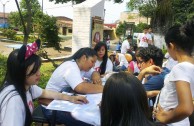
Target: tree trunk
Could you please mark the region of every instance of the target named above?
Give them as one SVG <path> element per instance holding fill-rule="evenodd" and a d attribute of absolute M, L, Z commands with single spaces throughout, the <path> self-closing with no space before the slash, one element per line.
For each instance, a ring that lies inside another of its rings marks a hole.
<path fill-rule="evenodd" d="M 27 23 L 26 30 L 26 34 L 24 34 L 24 43 L 26 43 L 27 45 L 29 35 L 31 30 L 32 22 L 32 10 L 31 12 L 32 8 L 31 3 L 32 5 L 31 0 L 25 0 L 27 9 L 28 16 L 27 17 Z"/>

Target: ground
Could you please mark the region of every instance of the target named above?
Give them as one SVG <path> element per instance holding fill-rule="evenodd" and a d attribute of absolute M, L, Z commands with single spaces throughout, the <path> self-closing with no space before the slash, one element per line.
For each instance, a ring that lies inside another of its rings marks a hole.
<path fill-rule="evenodd" d="M 65 46 L 71 47 L 71 40 L 69 40 L 61 42 L 61 46 L 62 50 L 60 50 L 60 52 L 51 47 L 50 48 L 46 48 L 44 49 L 48 52 L 48 56 L 51 58 L 57 57 L 61 57 L 66 56 L 71 54 L 71 51 L 68 49 L 64 49 Z M 0 54 L 7 56 L 9 55 L 12 50 L 13 52 L 13 48 L 9 48 L 5 46 L 7 45 L 12 45 L 16 43 L 2 42 L 0 40 Z"/>
<path fill-rule="evenodd" d="M 49 58 L 53 58 L 62 57 L 66 56 L 71 55 L 71 51 L 70 48 L 63 48 L 66 47 L 71 47 L 72 45 L 72 40 L 70 40 L 72 39 L 61 42 L 61 46 L 62 50 L 60 50 L 60 52 L 51 47 L 50 48 L 44 47 L 44 48 L 48 53 Z M 0 41 L 0 54 L 7 56 L 9 55 L 12 50 L 13 52 L 13 48 L 9 48 L 5 46 L 7 45 L 12 45 L 16 43 L 6 42 L 4 42 Z M 117 40 L 111 40 L 111 45 L 110 49 L 113 50 L 115 49 L 115 42 L 116 44 Z"/>

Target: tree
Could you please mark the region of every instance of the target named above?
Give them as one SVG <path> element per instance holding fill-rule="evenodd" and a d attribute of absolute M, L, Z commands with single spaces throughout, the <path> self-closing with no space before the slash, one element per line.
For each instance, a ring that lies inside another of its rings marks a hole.
<path fill-rule="evenodd" d="M 133 9 L 138 9 L 140 12 L 140 14 L 146 17 L 150 17 L 151 19 L 151 23 L 152 27 L 154 27 L 156 32 L 164 33 L 168 28 L 174 24 L 181 24 L 183 23 L 194 16 L 194 1 L 192 0 L 130 0 L 130 1 L 127 6 Z"/>

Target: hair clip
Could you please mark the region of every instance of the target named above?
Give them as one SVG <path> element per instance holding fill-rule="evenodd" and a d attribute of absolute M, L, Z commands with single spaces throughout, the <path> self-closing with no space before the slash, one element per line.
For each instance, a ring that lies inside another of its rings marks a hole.
<path fill-rule="evenodd" d="M 34 54 L 39 50 L 40 46 L 40 39 L 38 39 L 30 45 L 27 45 L 26 47 L 25 60 L 31 56 L 33 54 Z"/>

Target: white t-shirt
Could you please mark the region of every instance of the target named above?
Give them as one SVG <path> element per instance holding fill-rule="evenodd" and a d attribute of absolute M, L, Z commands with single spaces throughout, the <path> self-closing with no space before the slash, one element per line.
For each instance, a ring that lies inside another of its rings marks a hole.
<path fill-rule="evenodd" d="M 60 92 L 64 87 L 70 87 L 74 90 L 76 86 L 84 81 L 84 77 L 91 79 L 91 76 L 93 72 L 92 68 L 89 72 L 81 71 L 80 70 L 77 64 L 74 60 L 70 60 L 72 61 L 67 61 L 61 64 L 53 73 L 47 84 L 46 89 Z"/>
<path fill-rule="evenodd" d="M 142 33 L 138 35 L 138 40 L 140 41 L 138 47 L 148 47 L 148 42 L 146 41 L 152 41 L 152 39 L 151 35 L 147 33 L 148 34 Z"/>
<path fill-rule="evenodd" d="M 130 49 L 130 45 L 128 41 L 129 40 L 125 40 L 125 42 L 124 40 L 121 46 L 121 53 L 123 54 L 127 53 L 128 49 Z"/>
<path fill-rule="evenodd" d="M 110 72 L 114 71 L 113 70 L 113 63 L 112 62 L 108 57 L 106 65 L 106 69 L 105 73 Z M 100 66 L 102 62 L 102 61 L 97 60 L 94 67 L 95 71 L 100 71 Z"/>
<path fill-rule="evenodd" d="M 166 77 L 164 81 L 164 86 L 161 91 L 159 99 L 159 103 L 163 109 L 168 110 L 172 108 L 176 108 L 178 104 L 178 100 L 177 95 L 175 81 L 181 80 L 190 83 L 191 93 L 192 91 L 192 96 L 194 99 L 194 79 L 193 75 L 194 71 L 194 65 L 188 62 L 181 62 L 183 63 L 179 63 L 173 67 L 170 73 L 166 75 Z M 188 126 L 190 125 L 189 120 L 188 118 L 185 119 L 176 123 L 167 124 L 170 126 Z"/>
<path fill-rule="evenodd" d="M 7 87 L 0 93 L 0 103 L 2 103 L 1 106 L 2 104 L 0 111 L 0 126 L 24 126 L 26 114 L 25 109 L 23 102 L 21 98 L 16 91 L 12 91 L 10 94 L 10 91 L 15 89 L 16 88 L 12 85 L 11 85 Z M 31 112 L 32 114 L 34 107 L 32 99 L 35 99 L 39 97 L 42 93 L 42 89 L 36 85 L 32 85 L 34 86 L 31 86 L 31 95 L 29 91 L 26 92 L 27 100 L 28 105 Z M 3 99 L 3 104 L 2 102 Z"/>
<path fill-rule="evenodd" d="M 119 66 L 123 66 L 124 65 L 127 69 L 128 67 L 128 62 L 126 58 L 125 59 L 125 54 L 119 53 L 118 54 L 118 59 L 120 64 L 119 65 Z"/>

